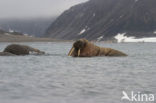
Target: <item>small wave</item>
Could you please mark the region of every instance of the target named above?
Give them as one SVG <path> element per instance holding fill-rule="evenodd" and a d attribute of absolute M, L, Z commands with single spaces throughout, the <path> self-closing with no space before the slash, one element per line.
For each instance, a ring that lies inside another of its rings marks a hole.
<path fill-rule="evenodd" d="M 63 57 L 68 55 L 66 54 L 53 54 L 47 53 L 45 54 L 29 54 L 32 56 L 62 56 L 60 57 L 64 56 Z"/>

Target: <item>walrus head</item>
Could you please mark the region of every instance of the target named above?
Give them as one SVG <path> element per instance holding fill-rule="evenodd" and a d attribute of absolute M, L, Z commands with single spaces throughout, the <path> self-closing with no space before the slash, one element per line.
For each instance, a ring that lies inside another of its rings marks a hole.
<path fill-rule="evenodd" d="M 86 40 L 82 39 L 78 40 L 73 44 L 73 46 L 76 50 L 83 49 L 86 45 Z"/>
<path fill-rule="evenodd" d="M 79 57 L 82 49 L 85 48 L 86 44 L 87 44 L 87 40 L 85 39 L 81 39 L 79 40 L 78 40 L 74 43 L 72 48 L 68 55 L 69 56 L 71 56 L 73 53 L 73 56 L 78 57 Z"/>

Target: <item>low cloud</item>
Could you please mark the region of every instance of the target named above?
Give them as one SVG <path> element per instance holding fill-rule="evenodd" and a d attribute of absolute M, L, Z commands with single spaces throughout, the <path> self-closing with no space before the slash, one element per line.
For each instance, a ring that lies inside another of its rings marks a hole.
<path fill-rule="evenodd" d="M 56 16 L 60 14 L 65 10 L 72 6 L 73 5 L 83 2 L 89 1 L 87 0 L 0 0 L 0 18 L 26 18 L 43 17 L 49 17 Z"/>

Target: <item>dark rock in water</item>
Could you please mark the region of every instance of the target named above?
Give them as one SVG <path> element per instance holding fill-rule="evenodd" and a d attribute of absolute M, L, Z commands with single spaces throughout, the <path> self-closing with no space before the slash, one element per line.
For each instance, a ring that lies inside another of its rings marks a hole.
<path fill-rule="evenodd" d="M 156 29 L 156 0 L 91 0 L 89 1 L 72 7 L 68 10 L 65 11 L 61 16 L 57 18 L 55 22 L 53 22 L 49 28 L 46 33 L 47 35 L 45 36 L 47 36 L 59 39 L 74 39 L 85 38 L 91 40 L 97 40 L 98 38 L 104 40 L 109 40 L 115 38 L 113 37 L 119 33 L 121 33 L 126 32 L 128 36 L 145 37 L 147 37 L 156 36 L 154 32 Z"/>
<path fill-rule="evenodd" d="M 16 55 L 8 52 L 0 52 L 0 56 L 14 56 Z"/>
<path fill-rule="evenodd" d="M 25 45 L 14 44 L 10 44 L 12 45 L 9 45 L 5 48 L 3 52 L 7 52 L 10 53 L 17 55 L 27 55 L 31 53 L 29 52 L 34 52 L 38 54 L 44 54 L 46 53 L 35 48 L 30 47 Z"/>

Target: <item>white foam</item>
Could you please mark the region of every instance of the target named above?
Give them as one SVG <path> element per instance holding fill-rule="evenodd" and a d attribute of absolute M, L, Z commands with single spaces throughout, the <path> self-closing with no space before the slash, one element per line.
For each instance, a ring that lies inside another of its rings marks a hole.
<path fill-rule="evenodd" d="M 116 39 L 118 43 L 125 42 L 156 42 L 156 37 L 152 37 L 142 38 L 138 38 L 138 39 L 133 36 L 127 37 L 129 36 L 125 36 L 126 33 L 118 33 L 114 38 Z"/>

